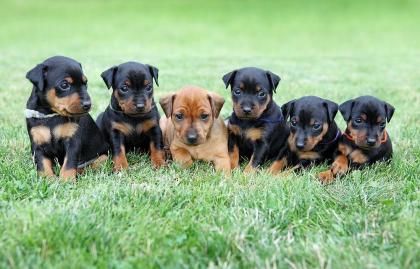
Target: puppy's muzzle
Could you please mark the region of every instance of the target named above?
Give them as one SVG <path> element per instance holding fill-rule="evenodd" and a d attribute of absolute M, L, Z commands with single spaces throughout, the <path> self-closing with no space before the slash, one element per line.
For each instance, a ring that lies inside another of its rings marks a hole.
<path fill-rule="evenodd" d="M 186 139 L 188 143 L 188 144 L 192 145 L 196 145 L 198 140 L 198 135 L 196 130 L 192 128 L 190 129 L 189 129 L 186 135 Z"/>

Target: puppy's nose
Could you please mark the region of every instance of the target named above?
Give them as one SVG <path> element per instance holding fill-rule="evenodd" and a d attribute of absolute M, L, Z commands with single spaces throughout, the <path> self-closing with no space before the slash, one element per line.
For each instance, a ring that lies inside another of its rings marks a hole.
<path fill-rule="evenodd" d="M 84 110 L 89 110 L 91 107 L 91 102 L 89 99 L 88 101 L 84 101 L 82 102 L 82 106 Z"/>
<path fill-rule="evenodd" d="M 250 106 L 243 106 L 242 108 L 243 112 L 247 114 L 251 113 L 252 110 Z"/>
<path fill-rule="evenodd" d="M 197 138 L 197 133 L 195 132 L 188 132 L 187 137 L 187 139 L 188 143 L 193 144 L 195 144 L 197 142 L 198 136 Z"/>
<path fill-rule="evenodd" d="M 136 107 L 139 111 L 143 111 L 145 108 L 145 104 L 143 103 L 138 103 L 137 102 Z"/>
<path fill-rule="evenodd" d="M 377 141 L 376 138 L 370 138 L 372 137 L 366 139 L 368 140 L 366 142 L 368 146 L 374 146 L 375 145 Z"/>
<path fill-rule="evenodd" d="M 296 143 L 296 147 L 300 150 L 302 150 L 305 146 L 305 142 L 303 141 L 297 141 Z"/>

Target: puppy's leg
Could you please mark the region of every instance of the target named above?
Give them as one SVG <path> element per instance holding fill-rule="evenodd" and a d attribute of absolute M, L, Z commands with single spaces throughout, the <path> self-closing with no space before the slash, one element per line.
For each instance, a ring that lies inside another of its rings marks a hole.
<path fill-rule="evenodd" d="M 78 160 L 80 152 L 80 140 L 79 142 L 77 138 L 75 139 L 69 139 L 69 140 L 65 142 L 66 152 L 65 158 L 60 171 L 60 178 L 65 179 L 75 180 L 76 178 L 77 172 L 77 168 Z"/>
<path fill-rule="evenodd" d="M 39 176 L 44 177 L 54 177 L 55 175 L 53 169 L 53 163 L 51 159 L 44 156 L 42 151 L 40 150 L 35 150 L 34 153 L 35 162 L 37 167 L 37 172 Z"/>
<path fill-rule="evenodd" d="M 221 156 L 216 156 L 216 157 L 213 161 L 216 171 L 221 171 L 226 175 L 230 175 L 231 173 L 231 159 L 226 155 L 227 156 L 219 155 Z"/>
<path fill-rule="evenodd" d="M 348 160 L 346 156 L 342 154 L 339 154 L 335 159 L 330 169 L 326 171 L 319 173 L 319 176 L 318 176 L 322 183 L 328 183 L 332 182 L 337 174 L 345 174 L 348 170 L 349 166 L 348 165 Z"/>
<path fill-rule="evenodd" d="M 233 134 L 229 134 L 228 141 L 228 148 L 230 161 L 231 169 L 234 169 L 238 167 L 239 165 L 239 148 L 237 142 L 237 136 Z"/>
<path fill-rule="evenodd" d="M 150 140 L 150 152 L 152 165 L 156 168 L 162 167 L 162 166 L 166 165 L 165 158 L 165 154 L 164 150 L 162 132 L 158 124 L 156 126 L 151 128 L 148 132 L 148 133 Z"/>
<path fill-rule="evenodd" d="M 179 164 L 183 167 L 186 168 L 192 165 L 193 161 L 191 156 L 189 152 L 186 149 L 182 148 L 172 148 L 171 146 L 171 153 L 174 161 Z"/>
<path fill-rule="evenodd" d="M 244 170 L 245 173 L 249 173 L 255 171 L 258 167 L 263 161 L 265 156 L 268 149 L 268 145 L 264 142 L 261 140 L 256 140 L 254 143 L 253 149 L 253 153 L 252 155 L 249 163 Z"/>
<path fill-rule="evenodd" d="M 279 173 L 279 171 L 283 170 L 287 165 L 286 147 L 283 147 L 280 151 L 276 159 L 272 164 L 268 170 L 268 172 L 274 175 Z"/>
<path fill-rule="evenodd" d="M 123 169 L 127 169 L 128 167 L 128 161 L 127 161 L 125 148 L 124 141 L 124 137 L 122 134 L 115 130 L 113 130 L 111 136 L 112 150 L 113 160 L 114 164 L 113 169 L 114 172 L 118 172 L 122 170 Z"/>

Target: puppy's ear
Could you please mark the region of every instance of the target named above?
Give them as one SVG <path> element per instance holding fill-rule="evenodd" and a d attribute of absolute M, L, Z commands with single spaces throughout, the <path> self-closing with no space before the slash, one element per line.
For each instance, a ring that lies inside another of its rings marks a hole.
<path fill-rule="evenodd" d="M 394 113 L 395 109 L 393 106 L 386 102 L 384 102 L 385 109 L 387 120 L 388 124 L 389 123 Z"/>
<path fill-rule="evenodd" d="M 158 68 L 155 67 L 150 65 L 146 65 L 149 69 L 149 71 L 154 79 L 157 86 L 159 86 L 158 79 L 158 72 L 159 72 Z"/>
<path fill-rule="evenodd" d="M 339 106 L 339 110 L 341 113 L 345 121 L 349 121 L 351 114 L 355 101 L 353 100 L 349 100 L 343 103 Z"/>
<path fill-rule="evenodd" d="M 276 90 L 276 89 L 280 81 L 281 80 L 279 76 L 269 71 L 266 71 L 266 74 L 270 84 L 270 90 L 274 91 L 275 94 Z"/>
<path fill-rule="evenodd" d="M 36 88 L 42 91 L 44 88 L 45 73 L 47 72 L 47 66 L 43 64 L 39 64 L 34 67 L 34 68 L 27 72 L 26 77 Z"/>
<path fill-rule="evenodd" d="M 238 70 L 234 70 L 234 71 L 228 73 L 224 75 L 222 79 L 223 79 L 224 85 L 225 83 L 226 89 L 227 89 L 229 85 L 231 85 L 236 75 L 237 71 Z"/>
<path fill-rule="evenodd" d="M 118 69 L 118 67 L 116 66 L 114 66 L 101 73 L 101 76 L 105 83 L 108 89 L 110 89 L 113 85 L 114 81 L 114 77 L 116 72 Z"/>
<path fill-rule="evenodd" d="M 170 118 L 172 114 L 173 107 L 173 103 L 175 99 L 176 95 L 175 93 L 171 93 L 164 96 L 159 99 L 159 102 L 167 118 Z"/>
<path fill-rule="evenodd" d="M 282 105 L 281 109 L 283 116 L 285 119 L 287 121 L 289 117 L 293 112 L 295 100 L 292 100 Z"/>
<path fill-rule="evenodd" d="M 211 105 L 212 109 L 212 113 L 214 118 L 218 118 L 221 110 L 223 106 L 225 101 L 223 97 L 216 93 L 212 93 L 214 92 L 208 94 L 209 101 Z"/>
<path fill-rule="evenodd" d="M 338 104 L 329 100 L 324 100 L 323 105 L 326 109 L 328 117 L 328 120 L 330 123 L 333 122 L 336 115 L 338 111 Z"/>

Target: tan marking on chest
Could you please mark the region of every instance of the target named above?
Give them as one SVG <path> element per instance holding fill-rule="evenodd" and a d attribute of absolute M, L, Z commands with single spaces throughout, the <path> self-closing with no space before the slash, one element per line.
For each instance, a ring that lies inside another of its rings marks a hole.
<path fill-rule="evenodd" d="M 365 154 L 363 154 L 361 150 L 354 150 L 354 151 L 350 153 L 350 158 L 354 163 L 363 164 L 367 162 L 367 158 Z"/>
<path fill-rule="evenodd" d="M 352 148 L 349 146 L 342 143 L 339 143 L 338 148 L 341 153 L 346 156 L 350 154 L 352 152 Z"/>
<path fill-rule="evenodd" d="M 64 139 L 73 137 L 76 132 L 77 132 L 79 124 L 78 126 L 78 124 L 69 122 L 70 123 L 61 124 L 57 125 L 53 130 L 53 134 L 55 138 L 60 139 Z"/>
<path fill-rule="evenodd" d="M 240 135 L 241 131 L 241 129 L 238 125 L 232 124 L 228 124 L 228 126 L 229 132 L 234 134 L 235 135 Z"/>
<path fill-rule="evenodd" d="M 145 133 L 151 129 L 153 127 L 157 125 L 157 124 L 156 120 L 152 119 L 150 119 L 145 121 L 144 121 L 138 124 L 137 123 L 136 129 L 137 133 Z"/>
<path fill-rule="evenodd" d="M 258 128 L 253 128 L 246 130 L 245 137 L 253 141 L 255 141 L 262 138 L 263 133 L 262 129 Z"/>
<path fill-rule="evenodd" d="M 134 131 L 134 130 L 133 126 L 127 123 L 121 122 L 112 122 L 112 129 L 120 131 L 121 133 L 125 135 L 129 135 L 133 133 Z"/>
<path fill-rule="evenodd" d="M 310 160 L 315 160 L 319 158 L 320 158 L 320 157 L 319 153 L 311 151 L 304 152 L 298 151 L 297 154 L 299 158 L 299 159 Z"/>
<path fill-rule="evenodd" d="M 45 126 L 38 126 L 31 128 L 30 132 L 32 139 L 35 144 L 39 145 L 52 142 L 51 141 L 51 133 L 49 128 Z"/>

